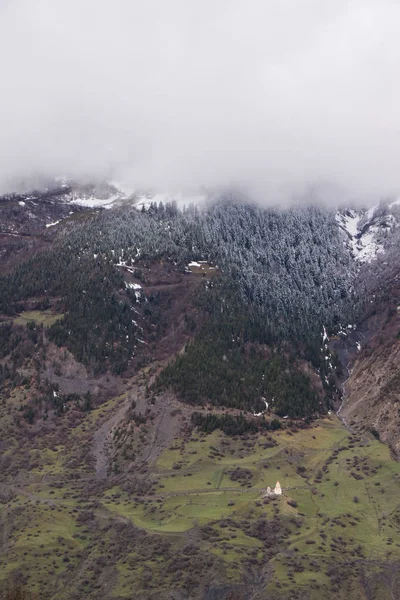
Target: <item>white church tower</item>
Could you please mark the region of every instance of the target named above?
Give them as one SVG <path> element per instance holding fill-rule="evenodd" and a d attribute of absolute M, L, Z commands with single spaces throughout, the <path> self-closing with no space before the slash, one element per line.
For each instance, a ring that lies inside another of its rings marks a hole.
<path fill-rule="evenodd" d="M 277 495 L 282 495 L 282 491 L 281 486 L 279 481 L 278 480 L 274 489 L 274 494 Z"/>

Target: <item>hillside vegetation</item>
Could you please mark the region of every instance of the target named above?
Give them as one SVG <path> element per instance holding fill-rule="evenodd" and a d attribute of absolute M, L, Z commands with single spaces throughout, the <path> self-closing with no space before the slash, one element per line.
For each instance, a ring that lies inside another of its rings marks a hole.
<path fill-rule="evenodd" d="M 344 369 L 327 338 L 351 324 L 369 299 L 355 295 L 360 283 L 332 213 L 312 206 L 275 211 L 226 197 L 202 210 L 155 204 L 139 212 L 129 205 L 65 220 L 46 247 L 0 275 L 0 471 L 0 579 L 5 589 L 46 600 L 105 600 L 131 598 L 150 600 L 318 600 L 323 596 L 330 600 L 393 600 L 400 592 L 398 575 L 400 562 L 399 466 L 371 426 L 356 431 L 340 422 L 331 411 L 339 402 Z M 266 494 L 280 480 L 283 496 Z M 396 378 L 389 393 L 396 399 Z"/>
<path fill-rule="evenodd" d="M 156 401 L 146 419 L 134 425 L 131 419 L 114 429 L 114 444 L 126 453 L 119 458 L 120 472 L 109 477 L 96 477 L 96 463 L 90 459 L 92 434 L 103 429 L 118 409 L 129 406 L 132 397 L 141 398 L 140 388 L 133 388 L 126 397 L 117 398 L 92 411 L 75 427 L 68 426 L 68 434 L 52 438 L 50 432 L 36 439 L 36 449 L 15 450 L 11 461 L 19 466 L 19 482 L 9 478 L 1 484 L 3 536 L 8 546 L 0 565 L 2 579 L 14 572 L 31 592 L 38 591 L 43 598 L 168 598 L 188 595 L 201 598 L 224 588 L 223 599 L 234 593 L 237 598 L 329 598 L 390 598 L 400 590 L 396 575 L 400 561 L 398 492 L 400 469 L 386 448 L 371 435 L 359 437 L 350 434 L 336 418 L 322 420 L 302 429 L 292 424 L 276 432 L 270 430 L 231 437 L 217 431 L 207 434 L 186 428 L 184 413 L 177 417 L 181 424 L 169 441 L 143 464 L 155 435 L 161 437 L 168 427 L 161 399 Z M 283 497 L 264 498 L 264 490 L 279 480 L 283 488 Z M 129 431 L 135 431 L 137 459 L 129 451 Z"/>
<path fill-rule="evenodd" d="M 50 251 L 38 254 L 0 278 L 0 312 L 20 323 L 23 311 L 52 309 L 53 313 L 63 315 L 48 328 L 47 337 L 58 346 L 67 348 L 77 360 L 95 372 L 124 373 L 139 358 L 142 335 L 134 313 L 138 303 L 147 303 L 142 309 L 148 330 L 153 329 L 152 340 L 156 341 L 163 335 L 163 315 L 158 306 L 158 293 L 143 297 L 135 291 L 145 283 L 144 273 L 149 264 L 162 260 L 166 271 L 184 273 L 191 260 L 206 260 L 219 267 L 217 280 L 210 269 L 196 300 L 197 307 L 209 315 L 208 321 L 185 353 L 160 379 L 160 385 L 172 387 L 187 401 L 260 409 L 262 396 L 275 397 L 278 412 L 300 417 L 327 408 L 335 394 L 334 358 L 327 359 L 321 340 L 323 328 L 334 330 L 353 316 L 352 268 L 332 214 L 312 207 L 279 211 L 223 200 L 201 211 L 195 208 L 178 211 L 175 205 L 153 205 L 146 211 L 125 208 L 107 211 L 61 229 L 58 242 Z M 324 390 L 317 391 L 299 360 L 311 362 Z M 261 346 L 272 348 L 275 356 L 267 355 Z"/>

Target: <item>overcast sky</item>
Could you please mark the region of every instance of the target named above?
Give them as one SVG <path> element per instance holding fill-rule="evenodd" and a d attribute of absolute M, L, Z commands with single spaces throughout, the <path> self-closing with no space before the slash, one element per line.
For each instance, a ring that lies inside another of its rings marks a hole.
<path fill-rule="evenodd" d="M 134 184 L 166 189 L 202 185 L 249 184 L 267 197 L 282 191 L 297 192 L 312 184 L 330 184 L 358 195 L 400 193 L 400 1 L 381 0 L 0 0 L 0 45 L 2 88 L 0 99 L 0 187 L 5 188 L 12 177 L 25 177 L 34 173 L 97 176 L 128 180 Z"/>

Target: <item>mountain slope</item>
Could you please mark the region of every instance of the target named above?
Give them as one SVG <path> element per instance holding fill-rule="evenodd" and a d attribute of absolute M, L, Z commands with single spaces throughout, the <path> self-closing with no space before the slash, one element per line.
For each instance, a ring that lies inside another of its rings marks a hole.
<path fill-rule="evenodd" d="M 392 243 L 394 234 L 398 228 L 400 223 L 400 206 L 398 201 L 387 201 L 367 209 L 343 209 L 338 211 L 336 215 L 336 219 L 339 226 L 345 235 L 344 237 L 346 246 L 355 260 L 360 264 L 370 262 L 381 254 L 383 254 Z"/>
<path fill-rule="evenodd" d="M 398 435 L 394 427 L 383 427 L 384 383 L 389 371 L 383 360 L 386 352 L 393 354 L 390 371 L 395 386 L 397 307 L 395 225 L 384 239 L 383 262 L 353 262 L 348 239 L 330 211 L 311 206 L 281 211 L 257 207 L 241 198 L 220 198 L 208 206 L 179 209 L 175 203 L 159 204 L 143 199 L 137 211 L 134 197 L 108 201 L 114 192 L 108 188 L 103 206 L 93 208 L 94 186 L 72 192 L 61 184 L 60 194 L 46 193 L 32 228 L 16 219 L 16 240 L 22 252 L 9 254 L 0 277 L 0 441 L 0 508 L 0 581 L 14 580 L 48 600 L 173 599 L 268 600 L 374 598 L 385 600 L 398 593 L 397 572 L 400 556 L 394 537 L 400 533 L 398 506 L 399 465 L 370 428 L 380 429 L 388 444 Z M 331 413 L 340 402 L 341 356 L 358 357 L 342 411 L 353 433 Z M 369 396 L 372 379 L 361 373 L 370 357 L 385 370 L 375 416 L 375 397 Z M 359 239 L 372 227 L 385 228 L 375 213 L 356 219 Z M 284 495 L 275 498 L 266 491 L 280 481 Z M 70 214 L 78 194 L 88 203 Z M 383 346 L 376 341 L 383 331 Z"/>
<path fill-rule="evenodd" d="M 357 329 L 353 336 L 358 338 L 356 350 L 352 352 L 348 366 L 350 371 L 345 386 L 345 401 L 339 414 L 356 430 L 372 430 L 399 455 L 400 451 L 400 417 L 399 408 L 400 380 L 398 371 L 399 365 L 400 341 L 400 268 L 398 257 L 397 245 L 393 245 L 387 252 L 367 268 L 360 271 L 360 276 L 366 296 Z"/>

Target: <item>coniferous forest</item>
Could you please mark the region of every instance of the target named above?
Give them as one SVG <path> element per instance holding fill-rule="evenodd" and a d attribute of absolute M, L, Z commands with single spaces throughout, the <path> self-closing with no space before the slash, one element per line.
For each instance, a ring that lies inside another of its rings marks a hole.
<path fill-rule="evenodd" d="M 0 279 L 0 312 L 10 316 L 20 313 L 34 298 L 39 308 L 54 304 L 64 316 L 49 328 L 47 334 L 50 340 L 69 349 L 78 360 L 97 372 L 109 370 L 118 375 L 124 372 L 137 348 L 138 333 L 132 311 L 137 301 L 134 290 L 126 286 L 118 264 L 134 269 L 140 281 L 140 266 L 161 260 L 184 273 L 189 261 L 207 261 L 218 269 L 219 276 L 205 280 L 195 302 L 209 317 L 181 355 L 161 373 L 155 385 L 157 389 L 171 387 L 184 400 L 192 404 L 207 403 L 257 411 L 263 409 L 265 397 L 279 414 L 300 417 L 327 408 L 310 383 L 308 375 L 300 368 L 299 359 L 310 362 L 318 371 L 325 386 L 326 400 L 329 395 L 328 372 L 326 358 L 321 350 L 321 335 L 324 326 L 331 331 L 353 318 L 354 295 L 352 291 L 353 268 L 343 245 L 332 213 L 312 206 L 285 210 L 265 209 L 238 200 L 222 198 L 217 202 L 203 209 L 191 206 L 179 211 L 175 204 L 153 204 L 139 212 L 134 208 L 101 212 L 90 219 L 63 228 L 51 250 L 37 254 Z M 1 326 L 3 338 L 9 336 L 7 326 Z"/>

